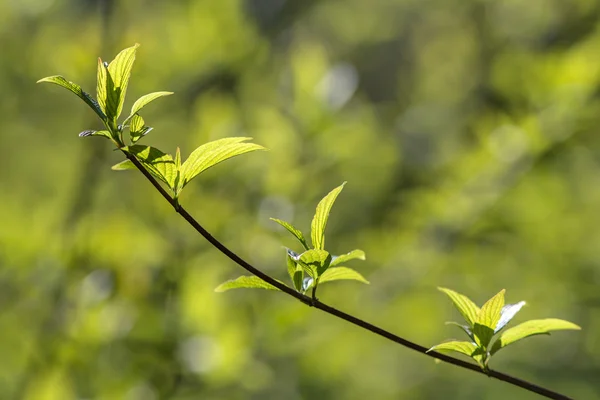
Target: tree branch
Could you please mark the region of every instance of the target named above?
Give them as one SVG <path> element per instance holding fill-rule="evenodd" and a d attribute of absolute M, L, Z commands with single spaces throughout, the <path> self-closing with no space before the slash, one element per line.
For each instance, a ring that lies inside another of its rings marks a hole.
<path fill-rule="evenodd" d="M 287 294 L 307 305 L 321 310 L 326 313 L 346 321 L 361 328 L 383 337 L 393 342 L 438 360 L 494 378 L 551 399 L 562 400 L 572 400 L 571 398 L 540 386 L 494 370 L 483 371 L 480 367 L 472 363 L 462 360 L 434 351 L 428 352 L 428 348 L 424 347 L 351 315 L 330 306 L 316 299 L 302 294 L 264 273 L 244 260 L 215 238 L 198 223 L 154 178 L 139 161 L 136 157 L 122 150 L 125 155 L 140 171 L 160 193 L 188 223 L 210 243 L 229 258 L 244 269 Z"/>

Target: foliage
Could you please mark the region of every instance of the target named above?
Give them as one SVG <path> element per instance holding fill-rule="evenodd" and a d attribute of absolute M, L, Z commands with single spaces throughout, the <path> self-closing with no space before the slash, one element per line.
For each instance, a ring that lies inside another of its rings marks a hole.
<path fill-rule="evenodd" d="M 298 240 L 304 249 L 302 253 L 297 253 L 287 248 L 286 260 L 288 273 L 294 289 L 303 294 L 313 288 L 313 299 L 319 284 L 339 280 L 353 280 L 368 284 L 369 282 L 358 272 L 350 268 L 337 265 L 355 259 L 365 260 L 365 253 L 361 250 L 356 249 L 339 256 L 333 256 L 328 252 L 324 250 L 325 230 L 331 209 L 337 197 L 342 190 L 345 183 L 335 188 L 322 199 L 317 206 L 311 225 L 311 236 L 313 248 L 309 247 L 302 232 L 289 223 L 275 218 L 270 219 L 282 226 Z M 246 276 L 242 276 L 233 280 L 228 281 L 218 286 L 215 290 L 219 292 L 237 288 L 253 288 L 276 289 L 272 286 L 264 283 L 260 279 Z"/>
<path fill-rule="evenodd" d="M 504 328 L 525 304 L 524 300 L 514 304 L 505 304 L 504 295 L 504 289 L 490 299 L 480 308 L 473 303 L 468 297 L 446 288 L 438 288 L 450 298 L 454 305 L 468 324 L 464 325 L 454 322 L 449 323 L 457 326 L 466 333 L 471 341 L 450 341 L 433 346 L 430 350 L 443 351 L 453 351 L 469 356 L 479 364 L 483 370 L 487 370 L 490 359 L 496 352 L 512 343 L 533 335 L 548 334 L 552 331 L 561 330 L 581 330 L 579 326 L 565 320 L 555 319 L 529 320 L 509 329 L 503 331 Z"/>
<path fill-rule="evenodd" d="M 155 147 L 134 144 L 149 133 L 153 128 L 146 126 L 145 121 L 139 113 L 141 109 L 156 99 L 173 94 L 174 93 L 164 91 L 147 94 L 136 100 L 129 115 L 121 125 L 117 123 L 122 110 L 137 50 L 139 43 L 121 51 L 110 64 L 98 59 L 97 87 L 97 100 L 93 99 L 76 84 L 67 80 L 61 76 L 53 76 L 40 79 L 37 83 L 46 82 L 56 84 L 74 93 L 96 112 L 107 129 L 99 131 L 87 130 L 80 133 L 79 137 L 96 136 L 108 138 L 123 152 L 136 158 L 153 176 L 167 185 L 176 200 L 179 196 L 182 190 L 191 180 L 207 169 L 235 156 L 258 150 L 266 150 L 262 146 L 251 143 L 242 143 L 252 138 L 242 137 L 226 138 L 203 144 L 191 153 L 187 160 L 181 163 L 179 147 L 174 160 L 172 155 L 165 153 Z M 125 170 L 135 168 L 130 160 L 125 160 L 112 167 L 113 170 Z M 123 133 L 125 129 L 129 130 L 131 145 L 125 145 Z"/>

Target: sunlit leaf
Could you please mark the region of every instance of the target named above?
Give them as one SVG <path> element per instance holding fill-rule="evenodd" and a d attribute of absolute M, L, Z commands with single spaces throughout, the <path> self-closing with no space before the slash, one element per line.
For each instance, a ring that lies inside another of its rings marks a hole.
<path fill-rule="evenodd" d="M 177 172 L 174 160 L 171 155 L 165 153 L 153 147 L 140 145 L 134 145 L 123 148 L 124 150 L 134 155 L 152 175 L 166 183 L 170 188 L 174 188 L 174 183 L 177 176 Z"/>
<path fill-rule="evenodd" d="M 301 231 L 296 228 L 289 223 L 275 218 L 269 218 L 273 221 L 279 224 L 287 230 L 295 237 L 296 237 L 307 251 L 309 248 Z"/>
<path fill-rule="evenodd" d="M 452 351 L 460 353 L 471 357 L 475 354 L 479 347 L 475 343 L 464 341 L 449 341 L 451 342 L 442 343 L 432 347 L 427 351 Z"/>
<path fill-rule="evenodd" d="M 241 276 L 235 279 L 227 281 L 219 285 L 215 290 L 217 292 L 224 292 L 228 290 L 240 288 L 257 288 L 271 290 L 280 290 L 256 276 Z"/>
<path fill-rule="evenodd" d="M 241 143 L 252 138 L 236 137 L 234 138 L 227 138 L 214 141 L 205 144 L 199 147 L 191 153 L 189 157 L 183 164 L 181 170 L 182 180 L 183 178 L 182 187 L 186 185 L 189 181 L 202 172 L 211 167 L 227 159 L 249 152 L 259 150 L 266 150 L 262 146 L 252 143 Z"/>
<path fill-rule="evenodd" d="M 112 138 L 110 132 L 106 130 L 102 130 L 98 131 L 94 130 L 86 130 L 79 133 L 79 137 L 97 136 L 104 137 L 110 139 Z"/>
<path fill-rule="evenodd" d="M 297 261 L 299 261 L 302 266 L 307 267 L 305 270 L 311 277 L 315 279 L 325 272 L 329 266 L 331 262 L 331 255 L 327 251 L 323 250 L 312 249 L 306 251 L 299 256 Z"/>
<path fill-rule="evenodd" d="M 136 100 L 131 109 L 130 115 L 132 116 L 139 112 L 142 108 L 151 102 L 158 98 L 165 96 L 172 95 L 174 92 L 161 91 L 159 92 L 154 92 L 143 96 Z"/>
<path fill-rule="evenodd" d="M 109 118 L 117 119 L 121 113 L 125 99 L 127 89 L 136 53 L 139 43 L 133 46 L 122 50 L 108 66 L 108 75 L 106 83 L 106 113 Z"/>
<path fill-rule="evenodd" d="M 117 171 L 127 170 L 136 169 L 135 165 L 129 160 L 128 159 L 112 166 L 111 169 Z"/>
<path fill-rule="evenodd" d="M 330 192 L 321 200 L 317 206 L 316 211 L 311 224 L 311 240 L 314 248 L 318 250 L 323 250 L 324 248 L 325 237 L 324 235 L 326 226 L 330 211 L 334 202 L 346 183 L 346 181 Z"/>
<path fill-rule="evenodd" d="M 479 339 L 479 343 L 486 349 L 494 333 L 494 331 L 500 318 L 501 312 L 505 302 L 504 297 L 505 290 L 504 289 L 490 299 L 483 305 L 478 314 L 477 321 L 474 325 L 473 329 L 476 339 Z"/>
<path fill-rule="evenodd" d="M 496 333 L 503 329 L 512 319 L 520 310 L 525 304 L 525 301 L 521 301 L 515 304 L 507 304 L 502 308 L 500 318 L 493 333 Z"/>
<path fill-rule="evenodd" d="M 41 83 L 45 82 L 52 83 L 65 88 L 75 94 L 85 102 L 102 120 L 107 119 L 102 109 L 96 100 L 95 100 L 87 93 L 82 90 L 80 86 L 72 82 L 68 81 L 63 77 L 58 75 L 56 76 L 52 76 L 40 79 L 36 83 Z"/>
<path fill-rule="evenodd" d="M 468 297 L 446 288 L 438 287 L 438 289 L 448 295 L 452 301 L 455 306 L 464 318 L 471 328 L 472 328 L 477 320 L 478 315 L 480 310 Z"/>
<path fill-rule="evenodd" d="M 365 255 L 364 251 L 356 249 L 348 253 L 342 255 L 336 256 L 332 256 L 332 261 L 329 267 L 333 267 L 346 262 L 350 260 L 355 259 L 365 260 Z"/>
<path fill-rule="evenodd" d="M 338 280 L 352 280 L 359 281 L 363 283 L 370 284 L 361 274 L 354 270 L 346 267 L 341 266 L 339 267 L 330 267 L 321 275 L 319 279 L 319 283 L 321 283 Z"/>
<path fill-rule="evenodd" d="M 458 327 L 465 333 L 473 340 L 474 340 L 473 334 L 469 326 L 467 325 L 463 325 L 453 321 L 449 321 L 445 323 L 448 325 L 453 325 Z"/>
<path fill-rule="evenodd" d="M 580 330 L 581 328 L 577 325 L 568 321 L 550 318 L 551 319 L 530 320 L 508 329 L 503 332 L 495 342 L 491 350 L 492 355 L 501 349 L 515 342 L 530 336 L 544 334 L 548 334 L 552 331 L 561 330 Z"/>
<path fill-rule="evenodd" d="M 130 128 L 129 126 L 131 141 L 135 143 L 144 136 L 150 132 L 153 128 L 146 126 L 143 118 L 137 114 L 135 114 L 130 121 Z"/>

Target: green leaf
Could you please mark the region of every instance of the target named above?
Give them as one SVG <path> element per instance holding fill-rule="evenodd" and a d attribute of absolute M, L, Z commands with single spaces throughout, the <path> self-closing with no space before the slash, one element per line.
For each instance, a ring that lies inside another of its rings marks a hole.
<path fill-rule="evenodd" d="M 116 171 L 129 170 L 136 169 L 135 165 L 129 160 L 128 159 L 112 166 L 111 169 Z"/>
<path fill-rule="evenodd" d="M 477 353 L 478 347 L 475 343 L 464 341 L 449 341 L 451 342 L 442 343 L 432 347 L 427 352 L 434 351 L 452 351 L 456 352 L 472 357 Z"/>
<path fill-rule="evenodd" d="M 324 248 L 325 237 L 324 235 L 326 226 L 330 211 L 334 202 L 346 183 L 346 181 L 330 192 L 321 200 L 317 206 L 315 214 L 311 224 L 311 238 L 314 249 L 323 250 Z"/>
<path fill-rule="evenodd" d="M 151 131 L 153 128 L 146 126 L 143 118 L 136 113 L 131 119 L 129 128 L 130 132 L 131 142 L 135 143 L 141 138 Z"/>
<path fill-rule="evenodd" d="M 97 101 L 101 109 L 108 119 L 113 120 L 112 116 L 108 114 L 106 109 L 107 99 L 107 93 L 108 79 L 109 73 L 106 65 L 101 58 L 98 58 L 97 77 Z"/>
<path fill-rule="evenodd" d="M 369 284 L 369 282 L 359 273 L 353 269 L 341 266 L 342 267 L 330 267 L 320 276 L 319 281 L 320 284 L 331 281 L 340 280 L 354 280 Z"/>
<path fill-rule="evenodd" d="M 329 267 L 333 267 L 350 260 L 355 259 L 365 260 L 365 255 L 364 251 L 356 249 L 348 253 L 338 256 L 334 256 L 332 257 L 332 261 Z"/>
<path fill-rule="evenodd" d="M 133 46 L 122 50 L 108 66 L 108 76 L 106 84 L 107 95 L 106 100 L 106 113 L 109 118 L 117 119 L 121 113 L 125 99 L 127 89 L 137 49 L 139 44 Z"/>
<path fill-rule="evenodd" d="M 515 304 L 508 304 L 503 307 L 501 311 L 501 315 L 499 320 L 493 333 L 496 333 L 503 329 L 512 319 L 520 310 L 525 304 L 525 300 Z"/>
<path fill-rule="evenodd" d="M 479 344 L 485 348 L 486 348 L 491 340 L 501 315 L 501 311 L 504 305 L 504 296 L 505 290 L 503 289 L 484 304 L 478 314 L 477 322 L 475 324 L 473 328 L 473 333 L 475 334 L 476 340 L 479 339 Z"/>
<path fill-rule="evenodd" d="M 577 325 L 568 321 L 558 319 L 548 318 L 550 319 L 531 320 L 520 324 L 503 332 L 493 345 L 491 351 L 492 355 L 501 349 L 515 342 L 530 336 L 542 334 L 550 334 L 551 331 L 562 330 L 580 330 L 581 328 Z"/>
<path fill-rule="evenodd" d="M 80 133 L 79 132 L 79 137 L 97 136 L 104 137 L 109 138 L 107 139 L 112 139 L 112 137 L 109 131 L 103 130 L 98 131 L 94 130 L 86 130 Z"/>
<path fill-rule="evenodd" d="M 40 79 L 36 83 L 41 83 L 45 82 L 52 83 L 67 89 L 76 95 L 84 101 L 103 121 L 107 119 L 102 109 L 96 100 L 95 100 L 87 93 L 82 90 L 80 86 L 72 82 L 66 80 L 64 77 L 58 75 L 56 76 L 52 76 Z"/>
<path fill-rule="evenodd" d="M 463 325 L 453 321 L 449 321 L 445 323 L 448 325 L 453 325 L 458 327 L 464 332 L 474 341 L 473 333 L 468 325 Z"/>
<path fill-rule="evenodd" d="M 293 284 L 295 289 L 299 292 L 303 292 L 304 268 L 298 262 L 300 255 L 289 249 L 287 249 L 286 256 L 287 265 L 288 273 Z"/>
<path fill-rule="evenodd" d="M 178 197 L 179 193 L 181 190 L 181 184 L 180 186 L 181 178 L 181 156 L 180 149 L 178 146 L 176 149 L 175 161 L 174 159 L 177 175 L 174 183 L 175 193 L 175 197 Z"/>
<path fill-rule="evenodd" d="M 165 96 L 172 95 L 174 92 L 161 91 L 159 92 L 154 92 L 143 96 L 136 100 L 131 109 L 130 117 L 139 112 L 142 108 L 151 102 L 158 98 Z"/>
<path fill-rule="evenodd" d="M 189 157 L 183 164 L 181 170 L 181 174 L 183 178 L 182 187 L 183 187 L 196 176 L 207 169 L 229 158 L 249 152 L 259 150 L 267 150 L 263 147 L 253 143 L 240 143 L 252 139 L 245 137 L 237 137 L 233 138 L 227 138 L 214 141 L 205 144 L 199 147 L 191 153 Z"/>
<path fill-rule="evenodd" d="M 134 155 L 152 175 L 166 183 L 173 190 L 177 172 L 175 163 L 171 155 L 165 153 L 153 147 L 140 145 L 126 146 L 122 149 Z"/>
<path fill-rule="evenodd" d="M 273 221 L 277 223 L 289 231 L 293 236 L 297 238 L 306 250 L 310 250 L 301 231 L 296 228 L 289 223 L 275 218 L 269 218 Z"/>
<path fill-rule="evenodd" d="M 470 327 L 472 328 L 477 320 L 478 315 L 480 310 L 468 297 L 446 288 L 438 287 L 438 289 L 448 295 L 455 306 L 461 314 Z"/>
<path fill-rule="evenodd" d="M 256 276 L 241 276 L 235 279 L 227 281 L 219 285 L 215 290 L 217 292 L 224 292 L 228 290 L 240 288 L 257 288 L 271 290 L 279 290 L 274 286 L 264 281 Z"/>
<path fill-rule="evenodd" d="M 312 249 L 306 251 L 300 255 L 295 257 L 292 255 L 293 260 L 300 263 L 300 264 L 309 275 L 311 277 L 316 280 L 324 271 L 328 268 L 331 261 L 331 256 L 326 250 L 320 250 Z M 287 254 L 290 254 L 289 250 Z"/>

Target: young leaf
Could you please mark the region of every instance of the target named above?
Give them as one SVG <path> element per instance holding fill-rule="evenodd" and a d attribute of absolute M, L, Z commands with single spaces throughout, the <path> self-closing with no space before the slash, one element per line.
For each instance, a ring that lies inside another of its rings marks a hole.
<path fill-rule="evenodd" d="M 79 137 L 97 136 L 104 137 L 109 138 L 107 139 L 112 139 L 112 137 L 109 131 L 105 130 L 95 131 L 97 130 L 86 130 L 79 133 Z"/>
<path fill-rule="evenodd" d="M 131 109 L 130 117 L 137 113 L 145 106 L 156 99 L 165 96 L 172 95 L 174 92 L 161 91 L 159 92 L 154 92 L 143 96 L 136 100 Z"/>
<path fill-rule="evenodd" d="M 224 292 L 228 290 L 240 288 L 257 288 L 271 290 L 280 290 L 256 276 L 240 276 L 238 278 L 224 282 L 215 289 L 216 292 Z"/>
<path fill-rule="evenodd" d="M 98 57 L 97 78 L 97 101 L 102 111 L 106 114 L 107 118 L 113 120 L 112 116 L 108 114 L 106 109 L 107 99 L 107 90 L 109 73 L 108 72 L 107 65 Z"/>
<path fill-rule="evenodd" d="M 438 289 L 448 295 L 452 301 L 455 306 L 464 318 L 467 323 L 468 323 L 469 327 L 473 328 L 480 310 L 469 298 L 463 295 L 446 288 L 438 287 Z"/>
<path fill-rule="evenodd" d="M 332 261 L 329 267 L 333 267 L 350 260 L 355 259 L 365 260 L 365 255 L 364 251 L 356 249 L 348 253 L 338 256 L 332 256 Z"/>
<path fill-rule="evenodd" d="M 494 331 L 500 318 L 501 312 L 505 302 L 504 297 L 505 290 L 503 289 L 484 304 L 478 314 L 478 317 L 473 329 L 476 339 L 479 339 L 479 344 L 486 348 L 494 334 Z"/>
<path fill-rule="evenodd" d="M 125 99 L 127 89 L 137 49 L 139 44 L 133 46 L 122 50 L 108 66 L 108 78 L 106 84 L 107 91 L 106 104 L 106 113 L 109 118 L 117 119 L 121 113 Z"/>
<path fill-rule="evenodd" d="M 173 190 L 175 180 L 177 176 L 177 171 L 172 156 L 152 147 L 140 145 L 126 146 L 122 149 L 132 154 L 144 165 L 152 175 L 166 183 Z"/>
<path fill-rule="evenodd" d="M 474 341 L 473 333 L 468 325 L 463 325 L 453 321 L 449 321 L 445 323 L 448 325 L 453 325 L 458 327 L 464 332 Z"/>
<path fill-rule="evenodd" d="M 542 334 L 548 334 L 552 331 L 561 330 L 580 330 L 581 328 L 577 325 L 568 321 L 550 318 L 550 319 L 531 320 L 520 324 L 503 332 L 493 345 L 491 351 L 492 355 L 501 349 L 515 342 L 530 336 Z"/>
<path fill-rule="evenodd" d="M 130 128 L 129 126 L 131 140 L 134 144 L 141 138 L 151 131 L 153 128 L 145 126 L 145 122 L 143 118 L 136 113 L 132 118 L 130 122 Z"/>
<path fill-rule="evenodd" d="M 127 170 L 136 169 L 135 165 L 129 160 L 128 159 L 112 166 L 111 169 L 117 171 Z"/>
<path fill-rule="evenodd" d="M 306 250 L 310 250 L 301 231 L 296 228 L 289 223 L 275 218 L 269 218 L 273 221 L 279 224 L 286 229 L 293 235 L 297 238 Z"/>
<path fill-rule="evenodd" d="M 322 274 L 326 271 L 329 266 L 331 262 L 331 256 L 326 250 L 320 250 L 312 249 L 306 251 L 299 256 L 297 261 L 302 265 L 307 273 L 314 279 L 318 278 Z"/>
<path fill-rule="evenodd" d="M 40 79 L 36 83 L 41 83 L 45 82 L 52 83 L 67 89 L 76 95 L 84 101 L 103 121 L 106 120 L 106 116 L 98 103 L 87 93 L 82 90 L 80 86 L 72 82 L 68 81 L 63 77 L 58 75 L 56 76 L 52 76 Z"/>
<path fill-rule="evenodd" d="M 361 274 L 354 270 L 346 267 L 340 266 L 342 267 L 330 267 L 320 276 L 319 281 L 320 284 L 331 281 L 340 280 L 354 280 L 369 284 L 369 283 Z"/>
<path fill-rule="evenodd" d="M 227 138 L 214 141 L 202 145 L 192 152 L 187 160 L 182 164 L 181 173 L 183 179 L 182 188 L 192 179 L 199 174 L 209 168 L 229 158 L 249 152 L 257 150 L 266 150 L 262 146 L 252 143 L 240 143 L 252 138 L 240 137 L 234 138 Z"/>
<path fill-rule="evenodd" d="M 493 333 L 496 333 L 503 329 L 512 319 L 520 310 L 526 303 L 523 300 L 518 303 L 514 304 L 507 304 L 502 308 L 500 318 Z"/>
<path fill-rule="evenodd" d="M 314 249 L 323 250 L 325 239 L 324 235 L 325 229 L 331 208 L 337 197 L 342 190 L 346 182 L 344 182 L 329 193 L 321 200 L 317 206 L 315 214 L 311 224 L 311 238 Z"/>
<path fill-rule="evenodd" d="M 477 345 L 475 343 L 464 341 L 449 341 L 451 342 L 442 343 L 432 347 L 427 352 L 434 351 L 452 351 L 456 352 L 472 357 L 474 356 L 478 349 Z"/>
<path fill-rule="evenodd" d="M 289 278 L 293 280 L 297 267 L 297 263 L 293 260 L 289 254 L 286 254 L 286 261 Z"/>

